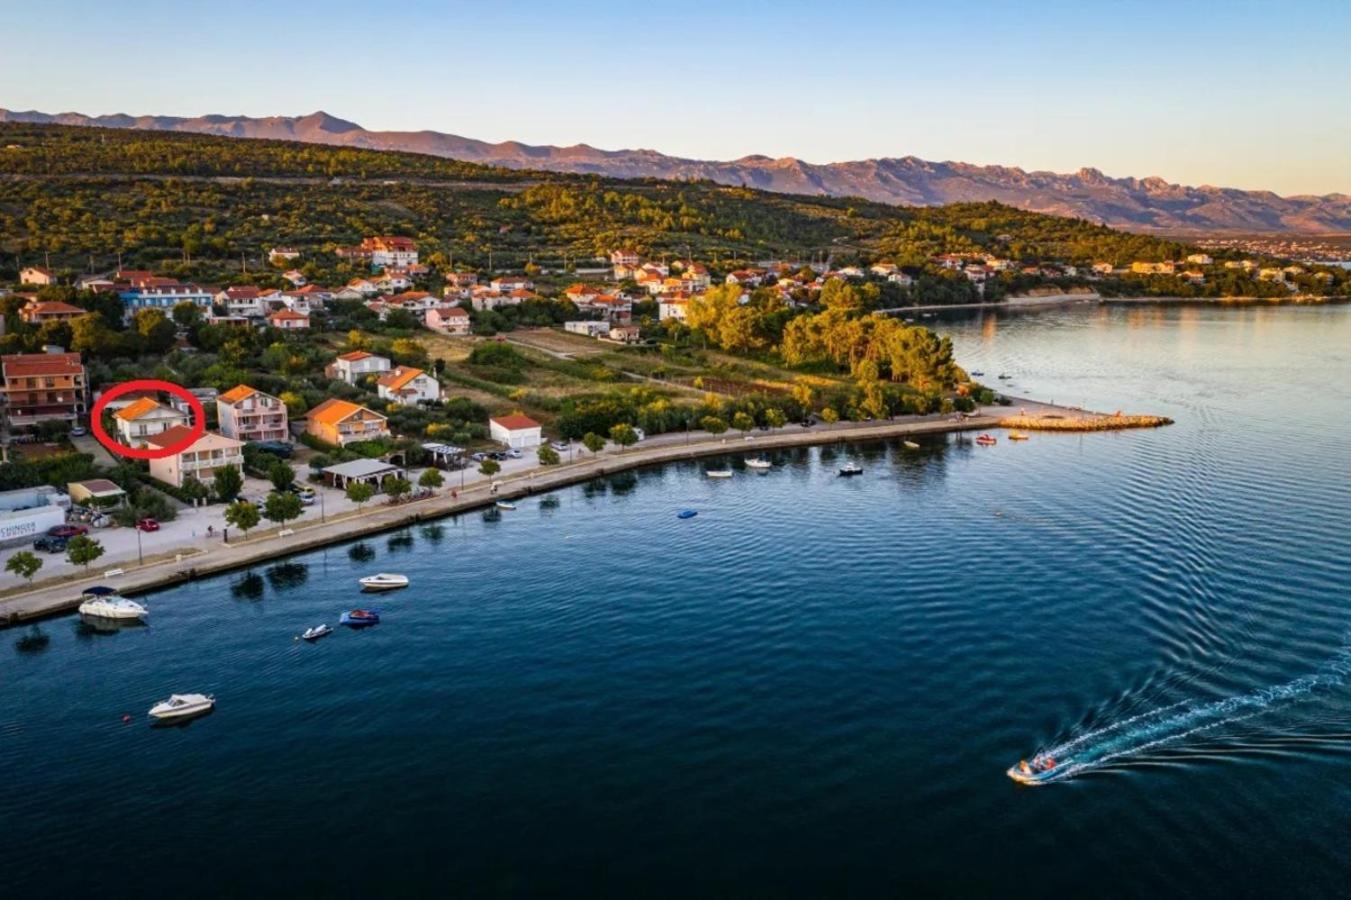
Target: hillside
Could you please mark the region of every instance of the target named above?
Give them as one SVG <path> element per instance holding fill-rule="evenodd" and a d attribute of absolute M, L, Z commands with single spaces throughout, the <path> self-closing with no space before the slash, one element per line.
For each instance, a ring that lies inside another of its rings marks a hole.
<path fill-rule="evenodd" d="M 887 256 L 902 265 L 921 265 L 936 253 L 986 250 L 1019 259 L 1059 259 L 1081 263 L 1175 258 L 1184 245 L 1070 219 L 1039 215 L 988 203 L 914 209 L 856 199 L 787 195 L 701 183 L 638 181 L 505 170 L 422 155 L 328 147 L 302 143 L 44 125 L 0 125 L 0 279 L 13 278 L 19 260 L 26 264 L 44 259 L 75 272 L 105 269 L 118 262 L 155 269 L 173 263 L 182 277 L 221 278 L 242 259 L 258 261 L 269 246 L 286 243 L 321 252 L 377 232 L 415 236 L 431 264 L 517 269 L 529 260 L 562 266 L 593 258 L 623 243 L 650 255 L 693 255 L 712 262 L 773 257 L 803 260 Z"/>
<path fill-rule="evenodd" d="M 191 118 L 116 115 L 92 117 L 76 113 L 53 114 L 0 110 L 0 122 L 92 126 L 115 129 L 204 134 L 234 138 L 276 139 L 364 149 L 406 151 L 511 169 L 529 169 L 622 178 L 697 180 L 791 194 L 859 197 L 883 203 L 928 206 L 967 202 L 996 201 L 1027 210 L 1074 217 L 1135 230 L 1166 232 L 1292 232 L 1312 234 L 1351 232 L 1351 195 L 1282 197 L 1270 192 L 1172 184 L 1158 178 L 1113 178 L 1091 167 L 1067 174 L 953 162 L 929 162 L 912 156 L 817 164 L 794 158 L 747 157 L 723 162 L 672 157 L 653 150 L 602 150 L 583 144 L 570 147 L 533 146 L 515 142 L 491 143 L 433 131 L 399 132 L 371 131 L 323 112 L 299 117 L 278 116 L 262 118 L 216 115 Z"/>

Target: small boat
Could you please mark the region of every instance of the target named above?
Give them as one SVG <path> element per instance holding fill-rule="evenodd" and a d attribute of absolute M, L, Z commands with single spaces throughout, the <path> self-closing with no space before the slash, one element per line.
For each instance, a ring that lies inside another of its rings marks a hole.
<path fill-rule="evenodd" d="M 158 720 L 183 719 L 206 713 L 214 708 L 214 696 L 197 693 L 181 694 L 175 694 L 151 707 L 149 711 L 150 716 Z"/>
<path fill-rule="evenodd" d="M 904 440 L 903 445 L 906 449 L 913 450 L 920 449 L 920 444 L 916 442 L 909 440 Z"/>
<path fill-rule="evenodd" d="M 410 583 L 408 577 L 404 575 L 391 573 L 380 573 L 359 579 L 359 583 L 365 591 L 372 592 L 393 590 L 407 587 Z"/>
<path fill-rule="evenodd" d="M 507 501 L 496 501 L 494 505 L 498 509 L 510 511 L 517 508 L 515 505 Z"/>
<path fill-rule="evenodd" d="M 991 446 L 997 443 L 997 439 L 993 436 L 987 433 L 982 433 L 975 438 L 975 443 L 984 446 Z"/>
<path fill-rule="evenodd" d="M 1044 754 L 1039 754 L 1030 761 L 1024 760 L 1009 768 L 1006 772 L 1009 778 L 1021 784 L 1032 786 L 1038 786 L 1046 783 L 1065 771 L 1068 760 L 1058 762 L 1053 758 Z"/>
<path fill-rule="evenodd" d="M 863 474 L 863 468 L 856 463 L 850 462 L 842 466 L 838 470 L 838 476 L 849 477 Z"/>
<path fill-rule="evenodd" d="M 751 469 L 762 470 L 768 470 L 773 467 L 773 463 L 764 456 L 745 459 L 745 465 Z"/>
<path fill-rule="evenodd" d="M 974 377 L 982 377 L 985 373 L 982 371 L 973 371 L 969 374 Z"/>
<path fill-rule="evenodd" d="M 1006 437 L 1011 441 L 1027 441 L 1030 437 L 1025 433 L 1014 430 L 1010 432 Z"/>
<path fill-rule="evenodd" d="M 343 613 L 340 619 L 340 624 L 356 628 L 374 625 L 380 623 L 380 615 L 379 610 L 354 609 L 348 612 Z"/>
<path fill-rule="evenodd" d="M 319 639 L 332 633 L 332 629 L 324 623 L 319 626 L 313 627 L 307 629 L 300 635 L 300 639 L 311 642 Z"/>
<path fill-rule="evenodd" d="M 131 600 L 124 598 L 113 588 L 102 586 L 94 586 L 85 590 L 82 594 L 83 601 L 78 608 L 79 613 L 86 616 L 115 620 L 138 619 L 147 615 L 148 611 L 144 606 Z"/>
<path fill-rule="evenodd" d="M 725 479 L 732 478 L 734 474 L 731 469 L 721 469 L 717 470 L 706 470 L 705 475 L 710 478 Z"/>
<path fill-rule="evenodd" d="M 1010 380 L 1013 376 L 1006 374 L 1000 374 L 996 377 L 1000 380 Z"/>
<path fill-rule="evenodd" d="M 686 509 L 680 511 L 677 515 L 678 518 L 683 519 L 689 519 L 697 516 L 698 512 L 692 509 Z"/>

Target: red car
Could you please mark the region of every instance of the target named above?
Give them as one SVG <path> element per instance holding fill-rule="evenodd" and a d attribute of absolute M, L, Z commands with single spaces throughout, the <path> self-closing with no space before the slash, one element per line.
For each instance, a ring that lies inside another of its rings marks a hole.
<path fill-rule="evenodd" d="M 48 536 L 68 539 L 75 536 L 87 534 L 89 530 L 88 526 L 77 524 L 67 524 L 52 527 L 47 532 Z"/>
<path fill-rule="evenodd" d="M 136 528 L 144 532 L 153 532 L 160 530 L 160 525 L 156 519 L 152 518 L 144 518 L 136 522 Z"/>

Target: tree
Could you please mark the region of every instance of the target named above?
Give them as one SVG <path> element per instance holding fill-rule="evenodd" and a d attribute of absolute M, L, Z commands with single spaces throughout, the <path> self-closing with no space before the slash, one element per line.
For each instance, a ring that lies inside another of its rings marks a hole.
<path fill-rule="evenodd" d="M 486 477 L 490 477 L 500 471 L 501 467 L 496 461 L 489 459 L 484 459 L 480 465 L 478 471 Z"/>
<path fill-rule="evenodd" d="M 766 424 L 773 428 L 779 428 L 784 426 L 787 422 L 787 418 L 784 412 L 780 409 L 776 407 L 771 407 L 765 410 L 764 416 Z"/>
<path fill-rule="evenodd" d="M 739 411 L 732 416 L 731 426 L 745 434 L 750 432 L 755 426 L 755 422 L 752 416 L 743 411 Z"/>
<path fill-rule="evenodd" d="M 243 487 L 243 480 L 239 470 L 234 466 L 226 466 L 216 470 L 213 478 L 212 487 L 217 497 L 226 502 L 233 502 Z"/>
<path fill-rule="evenodd" d="M 374 496 L 375 492 L 374 486 L 366 482 L 350 482 L 347 487 L 346 492 L 346 497 L 351 501 L 357 504 L 359 509 Z"/>
<path fill-rule="evenodd" d="M 308 405 L 301 395 L 293 391 L 284 391 L 277 397 L 287 408 L 288 416 L 293 419 L 298 418 L 308 410 Z"/>
<path fill-rule="evenodd" d="M 269 468 L 268 477 L 276 492 L 287 492 L 295 484 L 295 473 L 293 469 L 288 463 L 278 460 Z"/>
<path fill-rule="evenodd" d="M 715 416 L 706 416 L 699 421 L 700 427 L 705 431 L 713 435 L 721 435 L 727 430 L 728 426 L 724 420 Z"/>
<path fill-rule="evenodd" d="M 269 493 L 264 505 L 263 516 L 270 521 L 284 527 L 285 522 L 298 518 L 303 510 L 302 503 L 299 496 L 289 492 L 283 493 L 278 491 L 274 491 Z"/>
<path fill-rule="evenodd" d="M 582 443 L 591 453 L 596 454 L 605 447 L 606 440 L 593 432 L 587 432 L 582 439 Z"/>
<path fill-rule="evenodd" d="M 623 448 L 631 445 L 637 442 L 638 438 L 636 433 L 632 426 L 625 423 L 620 423 L 613 426 L 610 430 L 610 437 L 611 441 Z"/>
<path fill-rule="evenodd" d="M 85 535 L 78 535 L 70 539 L 66 548 L 68 560 L 73 564 L 83 566 L 87 571 L 89 564 L 95 561 L 103 555 L 105 551 L 100 542 Z"/>
<path fill-rule="evenodd" d="M 135 331 L 141 340 L 143 349 L 148 352 L 157 355 L 165 354 L 173 347 L 176 340 L 177 325 L 159 308 L 144 308 L 136 312 L 133 320 Z"/>
<path fill-rule="evenodd" d="M 204 500 L 209 496 L 210 490 L 207 486 L 195 477 L 190 476 L 185 478 L 182 487 L 184 494 L 192 501 L 194 505 L 199 501 Z"/>
<path fill-rule="evenodd" d="M 5 566 L 6 571 L 11 572 L 31 583 L 33 578 L 44 564 L 43 560 L 30 551 L 19 551 L 10 557 Z"/>
<path fill-rule="evenodd" d="M 203 316 L 201 309 L 194 303 L 190 301 L 182 301 L 174 306 L 171 312 L 171 317 L 177 326 L 184 329 L 190 329 L 202 323 Z"/>
<path fill-rule="evenodd" d="M 428 468 L 420 476 L 418 482 L 419 486 L 433 491 L 444 484 L 444 477 L 438 469 L 434 468 Z"/>
<path fill-rule="evenodd" d="M 257 526 L 260 521 L 260 513 L 256 505 L 247 501 L 237 500 L 228 505 L 225 511 L 225 519 L 226 523 L 241 530 L 246 537 L 249 530 Z"/>
<path fill-rule="evenodd" d="M 550 466 L 559 464 L 561 460 L 559 453 L 553 448 L 547 445 L 541 445 L 537 452 L 538 459 L 541 465 Z"/>
<path fill-rule="evenodd" d="M 412 487 L 411 483 L 404 477 L 391 474 L 384 477 L 381 484 L 383 491 L 390 496 L 391 500 L 396 503 L 404 496 L 410 492 Z"/>
<path fill-rule="evenodd" d="M 833 407 L 826 407 L 821 410 L 820 417 L 822 421 L 828 424 L 832 424 L 839 421 L 839 415 Z"/>

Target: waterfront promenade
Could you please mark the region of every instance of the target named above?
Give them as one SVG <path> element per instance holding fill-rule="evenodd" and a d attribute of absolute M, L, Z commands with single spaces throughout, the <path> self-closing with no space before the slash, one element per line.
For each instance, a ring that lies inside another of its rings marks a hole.
<path fill-rule="evenodd" d="M 524 497 L 637 467 L 678 460 L 730 454 L 751 455 L 774 449 L 889 439 L 909 436 L 1013 427 L 1036 429 L 1039 421 L 1056 430 L 1146 427 L 1167 424 L 1169 420 L 1145 417 L 1116 417 L 1026 400 L 1015 400 L 1011 407 L 985 407 L 974 416 L 935 415 L 884 421 L 819 424 L 806 429 L 796 424 L 744 436 L 737 431 L 715 437 L 705 432 L 658 434 L 626 450 L 613 447 L 555 466 L 534 466 L 489 480 L 474 470 L 463 489 L 447 486 L 430 498 L 393 505 L 377 505 L 328 517 L 326 521 L 294 524 L 285 529 L 258 529 L 246 539 L 218 540 L 146 560 L 141 566 L 132 559 L 104 558 L 89 575 L 77 574 L 35 582 L 33 588 L 0 598 L 0 622 L 11 625 L 75 609 L 82 589 L 94 584 L 109 584 L 128 596 L 337 543 L 491 505 L 497 500 Z"/>

